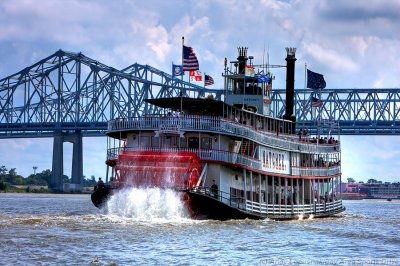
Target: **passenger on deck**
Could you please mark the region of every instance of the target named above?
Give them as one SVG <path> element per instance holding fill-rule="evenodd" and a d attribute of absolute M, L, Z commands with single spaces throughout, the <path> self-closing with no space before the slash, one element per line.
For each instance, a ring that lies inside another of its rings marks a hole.
<path fill-rule="evenodd" d="M 215 196 L 213 197 L 218 198 L 218 186 L 215 182 L 215 180 L 213 180 L 213 185 L 211 187 L 211 193 Z"/>
<path fill-rule="evenodd" d="M 105 185 L 101 178 L 100 177 L 95 187 L 95 190 L 105 187 Z"/>

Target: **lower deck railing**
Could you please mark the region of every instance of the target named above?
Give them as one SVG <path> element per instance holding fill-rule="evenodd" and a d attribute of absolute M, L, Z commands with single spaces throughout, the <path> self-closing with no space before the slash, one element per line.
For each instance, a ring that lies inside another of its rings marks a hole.
<path fill-rule="evenodd" d="M 284 216 L 297 215 L 308 214 L 306 215 L 315 214 L 319 214 L 328 213 L 336 211 L 343 209 L 342 202 L 341 200 L 336 200 L 329 202 L 306 204 L 303 205 L 299 204 L 269 204 L 256 202 L 243 199 L 245 198 L 232 196 L 231 194 L 221 191 L 214 191 L 209 188 L 196 188 L 192 190 L 195 191 L 193 192 L 204 194 L 214 198 L 232 207 L 248 212 L 258 215 L 267 216 Z"/>
<path fill-rule="evenodd" d="M 311 204 L 300 205 L 296 204 L 291 205 L 279 204 L 268 204 L 262 203 L 246 200 L 246 210 L 257 213 L 268 215 L 285 215 L 302 214 L 315 214 L 332 212 L 338 210 L 342 208 L 342 200 L 336 200 L 332 202 L 317 203 Z"/>

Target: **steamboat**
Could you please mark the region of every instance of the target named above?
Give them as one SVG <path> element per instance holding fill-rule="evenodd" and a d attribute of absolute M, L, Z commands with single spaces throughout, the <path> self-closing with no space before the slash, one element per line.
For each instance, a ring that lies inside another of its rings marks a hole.
<path fill-rule="evenodd" d="M 341 171 L 340 162 L 341 158 L 340 139 L 335 139 L 330 134 L 312 136 L 305 130 L 296 130 L 296 119 L 293 111 L 294 107 L 295 48 L 286 48 L 286 99 L 285 114 L 281 117 L 272 117 L 271 112 L 271 89 L 273 77 L 269 72 L 248 75 L 247 68 L 252 67 L 251 57 L 247 57 L 247 47 L 238 47 L 238 59 L 224 65 L 224 102 L 211 98 L 199 98 L 177 97 L 145 100 L 165 111 L 160 115 L 147 115 L 109 121 L 107 133 L 107 178 L 111 172 L 111 181 L 97 188 L 92 195 L 92 203 L 100 209 L 113 194 L 126 187 L 157 187 L 176 190 L 194 218 L 220 219 L 263 219 L 268 218 L 277 220 L 332 216 L 345 210 L 340 195 Z"/>

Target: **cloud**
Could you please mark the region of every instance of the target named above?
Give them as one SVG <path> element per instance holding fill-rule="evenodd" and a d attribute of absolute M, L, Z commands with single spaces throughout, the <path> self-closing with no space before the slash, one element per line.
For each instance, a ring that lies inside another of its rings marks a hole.
<path fill-rule="evenodd" d="M 352 41 L 359 55 L 364 56 L 369 45 L 367 41 L 364 37 L 360 36 L 354 36 L 353 38 L 352 36 Z"/>
<path fill-rule="evenodd" d="M 398 12 L 400 9 L 400 2 L 395 0 L 391 0 L 369 1 L 367 4 L 365 1 L 361 0 L 348 1 L 344 0 L 337 0 L 333 2 L 325 0 L 326 1 L 321 1 L 320 10 L 322 16 L 325 16 L 335 20 L 339 20 L 344 22 L 361 21 L 374 21 L 379 18 L 383 19 L 388 20 L 400 21 L 399 13 Z"/>
<path fill-rule="evenodd" d="M 316 43 L 308 43 L 303 45 L 304 51 L 314 59 L 321 64 L 324 64 L 326 67 L 336 71 L 348 71 L 353 72 L 358 70 L 359 66 L 349 57 L 334 50 L 322 47 Z"/>
<path fill-rule="evenodd" d="M 290 4 L 286 2 L 273 0 L 261 0 L 260 3 L 265 7 L 271 10 L 283 10 L 289 8 L 290 8 Z"/>
<path fill-rule="evenodd" d="M 85 40 L 88 41 L 87 37 L 88 29 L 94 26 L 104 18 L 106 13 L 103 7 L 92 1 L 41 1 L 39 5 L 36 1 L 26 0 L 21 0 L 19 1 L 3 1 L 0 7 L 3 18 L 3 25 L 0 29 L 0 40 L 13 40 L 37 41 L 44 38 L 50 38 L 57 41 L 76 44 L 81 43 Z"/>

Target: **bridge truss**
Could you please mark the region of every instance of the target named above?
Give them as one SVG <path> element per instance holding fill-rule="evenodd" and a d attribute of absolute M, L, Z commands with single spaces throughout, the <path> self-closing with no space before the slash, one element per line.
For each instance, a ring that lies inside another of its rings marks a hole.
<path fill-rule="evenodd" d="M 315 133 L 318 128 L 329 129 L 340 129 L 340 134 L 345 135 L 400 135 L 400 89 L 325 89 L 318 93 L 309 89 L 299 89 L 295 91 L 295 112 L 297 115 L 298 127 L 303 126 Z M 279 117 L 283 116 L 285 109 L 285 90 L 276 90 L 272 92 L 273 112 Z M 313 107 L 312 96 L 321 99 L 322 103 L 321 107 Z"/>
<path fill-rule="evenodd" d="M 221 98 L 222 90 L 216 90 L 208 89 L 174 78 L 170 75 L 147 65 L 134 64 L 121 70 L 110 67 L 79 53 L 73 53 L 60 50 L 54 54 L 15 74 L 0 80 L 0 138 L 31 137 L 48 137 L 59 131 L 80 131 L 85 135 L 103 135 L 108 120 L 117 117 L 126 117 L 137 116 L 143 113 L 160 113 L 159 109 L 143 101 L 147 99 L 170 97 L 178 95 L 197 97 L 206 94 L 212 94 L 216 99 Z"/>

